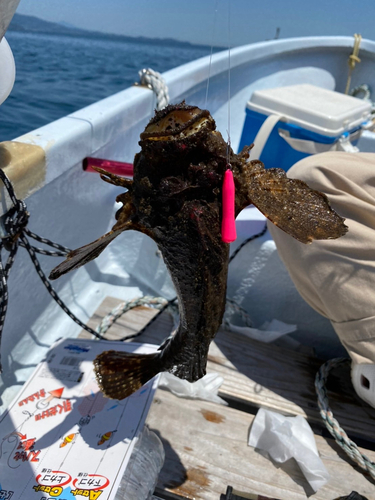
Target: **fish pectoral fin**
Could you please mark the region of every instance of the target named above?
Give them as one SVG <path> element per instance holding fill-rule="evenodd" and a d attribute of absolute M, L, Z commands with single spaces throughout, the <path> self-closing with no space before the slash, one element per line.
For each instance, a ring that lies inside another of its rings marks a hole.
<path fill-rule="evenodd" d="M 121 186 L 126 188 L 129 190 L 131 190 L 133 186 L 133 181 L 127 178 L 121 177 L 107 171 L 101 168 L 97 167 L 91 167 L 100 174 L 101 179 L 108 183 L 118 186 Z"/>
<path fill-rule="evenodd" d="M 134 354 L 126 352 L 110 350 L 102 353 L 95 358 L 94 363 L 94 370 L 99 387 L 105 396 L 114 399 L 123 399 L 129 396 L 138 390 L 147 382 L 161 371 L 160 353 L 148 354 Z"/>
<path fill-rule="evenodd" d="M 121 227 L 111 231 L 94 241 L 69 253 L 66 259 L 52 270 L 49 276 L 49 279 L 54 280 L 67 273 L 84 265 L 94 259 L 106 248 L 108 244 L 122 232 L 125 228 Z"/>
<path fill-rule="evenodd" d="M 269 169 L 259 168 L 258 164 L 254 172 L 247 176 L 247 188 L 249 201 L 255 205 L 270 221 L 302 243 L 309 243 L 314 240 L 325 239 L 333 239 L 343 236 L 347 231 L 347 227 L 344 223 L 344 219 L 332 209 L 326 196 L 322 193 L 312 189 L 304 182 L 300 180 L 287 178 L 285 171 L 278 169 Z"/>

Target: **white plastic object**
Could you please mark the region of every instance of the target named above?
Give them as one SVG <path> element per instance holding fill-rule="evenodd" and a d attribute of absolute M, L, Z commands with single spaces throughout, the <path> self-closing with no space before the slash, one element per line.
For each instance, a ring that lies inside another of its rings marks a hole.
<path fill-rule="evenodd" d="M 340 137 L 344 132 L 352 130 L 370 119 L 371 109 L 371 103 L 363 100 L 309 84 L 302 84 L 255 91 L 247 105 L 248 108 L 256 112 L 267 115 L 275 114 L 283 116 L 285 121 L 299 126 L 304 129 L 329 137 Z"/>
<path fill-rule="evenodd" d="M 163 372 L 160 376 L 158 386 L 163 387 L 171 391 L 175 395 L 179 397 L 191 399 L 200 399 L 224 405 L 228 403 L 217 395 L 218 391 L 224 380 L 223 378 L 216 373 L 211 373 L 207 374 L 203 377 L 195 382 L 191 383 L 186 380 L 181 379 L 168 372 Z"/>
<path fill-rule="evenodd" d="M 315 492 L 325 484 L 329 478 L 329 474 L 319 456 L 313 433 L 305 418 L 301 416 L 289 417 L 267 410 L 261 408 L 258 412 L 253 422 L 250 433 L 249 440 L 249 445 L 264 451 L 277 463 L 283 463 L 292 458 L 295 459 L 309 484 Z"/>
<path fill-rule="evenodd" d="M 375 364 L 356 364 L 352 364 L 351 374 L 352 382 L 355 390 L 359 397 L 369 404 L 371 406 L 375 408 Z"/>
<path fill-rule="evenodd" d="M 15 79 L 15 64 L 13 55 L 10 47 L 4 36 L 0 42 L 0 104 L 3 103 L 10 93 L 13 87 Z"/>
<path fill-rule="evenodd" d="M 142 431 L 134 448 L 128 464 L 116 494 L 115 500 L 151 500 L 153 497 L 153 493 L 156 486 L 159 474 L 164 462 L 165 457 L 165 453 L 162 442 L 156 434 L 145 426 Z"/>

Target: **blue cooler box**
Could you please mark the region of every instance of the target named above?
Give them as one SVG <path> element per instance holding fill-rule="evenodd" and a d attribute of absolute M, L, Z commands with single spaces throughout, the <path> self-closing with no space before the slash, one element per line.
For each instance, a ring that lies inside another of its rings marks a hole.
<path fill-rule="evenodd" d="M 291 139 L 298 139 L 316 143 L 318 151 L 335 149 L 340 138 L 348 137 L 353 145 L 357 142 L 362 131 L 362 127 L 370 118 L 371 106 L 369 102 L 333 91 L 307 84 L 298 85 L 255 91 L 246 106 L 246 117 L 240 142 L 239 151 L 245 146 L 254 143 L 256 150 L 258 132 L 267 118 L 272 115 L 279 115 L 279 120 L 270 133 L 259 158 L 264 163 L 266 168 L 281 168 L 287 171 L 293 164 L 312 153 L 303 151 L 303 145 L 298 144 L 298 150 L 291 146 L 283 136 L 287 136 Z M 259 159 L 251 152 L 250 159 Z"/>

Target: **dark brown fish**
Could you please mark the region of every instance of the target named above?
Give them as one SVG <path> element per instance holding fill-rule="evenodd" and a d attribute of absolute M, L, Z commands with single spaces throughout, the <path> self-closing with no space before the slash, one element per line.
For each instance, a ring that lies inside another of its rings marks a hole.
<path fill-rule="evenodd" d="M 90 244 L 71 252 L 66 260 L 53 270 L 50 277 L 53 279 L 94 259 L 120 232 L 131 229 L 139 231 L 151 237 L 159 247 L 172 278 L 178 295 L 180 322 L 177 332 L 156 354 L 141 355 L 112 351 L 103 352 L 93 362 L 101 391 L 109 397 L 119 399 L 126 398 L 159 372 L 168 371 L 191 382 L 198 380 L 206 373 L 208 348 L 221 323 L 225 305 L 229 247 L 221 238 L 223 172 L 228 168 L 228 146 L 219 132 L 215 131 L 215 123 L 208 111 L 182 104 L 171 105 L 156 113 L 140 137 L 141 152 L 135 156 L 133 181 L 100 170 L 102 178 L 108 182 L 125 187 L 129 190 L 116 199 L 124 204 L 116 216 L 117 222 L 109 233 Z M 260 160 L 249 161 L 250 146 L 236 156 L 229 148 L 229 158 L 236 186 L 235 209 L 236 215 L 252 202 L 275 224 L 301 242 L 308 243 L 315 239 L 338 238 L 348 231 L 342 218 L 331 209 L 325 195 L 309 188 L 304 182 L 287 178 L 285 172 L 279 169 L 265 170 Z"/>

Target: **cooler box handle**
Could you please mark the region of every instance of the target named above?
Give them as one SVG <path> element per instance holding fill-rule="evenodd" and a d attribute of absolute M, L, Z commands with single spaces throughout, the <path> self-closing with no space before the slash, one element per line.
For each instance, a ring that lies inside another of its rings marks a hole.
<path fill-rule="evenodd" d="M 335 143 L 329 144 L 320 143 L 312 141 L 299 139 L 294 138 L 290 137 L 289 132 L 281 129 L 278 130 L 279 136 L 283 138 L 294 150 L 304 153 L 311 154 L 311 155 L 331 151 L 343 151 L 351 153 L 356 153 L 360 150 L 350 142 L 350 133 L 344 133 Z"/>
<path fill-rule="evenodd" d="M 304 153 L 311 154 L 316 154 L 331 151 L 337 150 L 337 143 L 326 144 L 322 143 L 318 143 L 313 141 L 293 138 L 290 136 L 289 132 L 281 129 L 280 128 L 278 132 L 280 137 L 284 139 L 294 150 Z"/>
<path fill-rule="evenodd" d="M 359 149 L 351 144 L 349 134 L 344 134 L 334 143 L 328 144 L 320 143 L 308 140 L 298 139 L 290 137 L 289 132 L 279 128 L 278 132 L 280 137 L 284 139 L 294 150 L 311 155 L 331 151 L 343 151 L 355 153 L 359 151 Z M 275 126 L 283 117 L 282 115 L 269 115 L 263 123 L 258 132 L 254 140 L 254 146 L 251 151 L 251 156 L 255 159 L 259 159 L 271 133 Z"/>
<path fill-rule="evenodd" d="M 274 127 L 283 117 L 282 115 L 269 115 L 263 123 L 258 132 L 254 140 L 254 146 L 251 151 L 251 156 L 255 159 L 259 159 L 261 155 L 265 145 Z"/>

